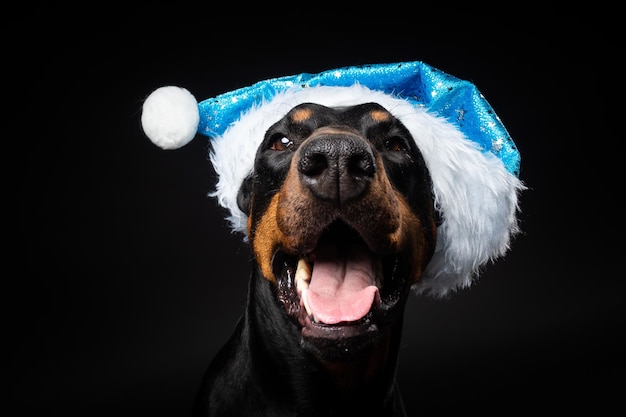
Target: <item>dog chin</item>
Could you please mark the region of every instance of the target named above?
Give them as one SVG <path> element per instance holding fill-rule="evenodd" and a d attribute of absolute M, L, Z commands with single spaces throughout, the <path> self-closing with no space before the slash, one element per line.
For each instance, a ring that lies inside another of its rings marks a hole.
<path fill-rule="evenodd" d="M 330 325 L 314 323 L 307 319 L 305 325 L 301 327 L 302 343 L 302 348 L 319 358 L 325 361 L 334 362 L 343 362 L 357 359 L 361 356 L 367 354 L 376 343 L 380 335 L 380 331 L 379 326 L 371 321 L 371 319 L 364 319 L 358 322 L 348 323 L 342 323 L 335 325 Z"/>

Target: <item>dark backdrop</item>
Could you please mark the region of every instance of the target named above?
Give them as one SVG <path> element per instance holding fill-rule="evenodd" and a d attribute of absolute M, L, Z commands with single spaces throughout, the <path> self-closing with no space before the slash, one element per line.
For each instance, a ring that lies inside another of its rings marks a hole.
<path fill-rule="evenodd" d="M 444 301 L 414 296 L 409 300 L 398 377 L 411 415 L 436 415 L 452 411 L 482 412 L 557 411 L 609 408 L 622 393 L 624 312 L 623 279 L 609 268 L 618 251 L 601 234 L 619 216 L 612 193 L 601 192 L 595 155 L 611 153 L 600 119 L 601 105 L 588 105 L 606 89 L 608 80 L 599 76 L 606 57 L 599 46 L 612 46 L 587 10 L 549 8 L 494 10 L 440 8 L 435 10 L 385 10 L 389 5 L 376 5 L 366 18 L 311 5 L 316 10 L 290 13 L 270 9 L 250 12 L 242 5 L 222 11 L 178 3 L 134 5 L 132 10 L 75 6 L 71 9 L 43 2 L 16 11 L 4 28 L 6 84 L 18 99 L 4 102 L 10 108 L 5 153 L 6 229 L 10 231 L 4 279 L 8 336 L 11 395 L 20 415 L 187 416 L 201 375 L 218 348 L 226 341 L 244 307 L 250 255 L 240 236 L 231 234 L 216 202 L 207 196 L 215 183 L 204 136 L 177 151 L 161 151 L 144 137 L 139 122 L 143 97 L 161 85 L 183 85 L 200 100 L 268 78 L 359 64 L 421 60 L 455 76 L 474 82 L 504 122 L 522 154 L 521 177 L 529 188 L 521 197 L 521 226 L 524 232 L 515 240 L 508 256 L 488 268 L 475 286 Z"/>

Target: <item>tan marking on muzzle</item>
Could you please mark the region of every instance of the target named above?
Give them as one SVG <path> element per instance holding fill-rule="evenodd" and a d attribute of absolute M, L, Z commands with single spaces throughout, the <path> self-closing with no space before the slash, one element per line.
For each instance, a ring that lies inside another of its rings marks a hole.
<path fill-rule="evenodd" d="M 260 267 L 264 277 L 274 282 L 276 281 L 272 266 L 273 257 L 278 248 L 293 254 L 300 254 L 304 251 L 299 245 L 301 236 L 312 233 L 311 221 L 315 221 L 313 210 L 315 206 L 311 200 L 301 197 L 309 193 L 298 179 L 297 162 L 299 155 L 295 154 L 292 160 L 289 172 L 281 188 L 272 198 L 267 208 L 260 219 L 255 220 L 249 217 L 248 222 L 248 229 L 253 253 Z M 299 233 L 295 234 L 293 228 L 285 225 L 291 225 L 295 223 L 299 223 L 298 219 L 309 219 L 297 229 Z M 285 199 L 289 200 L 306 201 L 306 204 L 296 204 L 292 206 L 284 204 Z"/>
<path fill-rule="evenodd" d="M 251 215 L 248 219 L 248 234 L 251 238 L 251 245 L 255 257 L 264 277 L 272 282 L 276 282 L 272 267 L 272 260 L 275 252 L 285 239 L 276 222 L 278 216 L 276 215 L 279 197 L 279 193 L 272 198 L 267 209 L 255 225 Z"/>
<path fill-rule="evenodd" d="M 393 240 L 395 246 L 403 252 L 408 253 L 409 257 L 412 261 L 409 279 L 411 283 L 417 283 L 421 278 L 424 270 L 431 259 L 434 248 L 429 245 L 429 239 L 424 235 L 425 230 L 422 224 L 402 195 L 396 191 L 396 200 L 397 198 L 400 213 L 401 225 L 393 235 L 391 239 Z M 433 236 L 430 236 L 432 242 L 435 242 L 436 236 L 436 228 L 434 220 L 431 215 L 431 224 L 429 229 L 433 231 Z"/>

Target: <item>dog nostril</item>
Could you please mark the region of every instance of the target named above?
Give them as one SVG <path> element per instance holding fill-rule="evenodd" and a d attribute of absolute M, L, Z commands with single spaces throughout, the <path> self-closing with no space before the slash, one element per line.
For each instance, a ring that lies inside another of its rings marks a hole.
<path fill-rule="evenodd" d="M 314 153 L 310 155 L 306 155 L 300 159 L 298 166 L 299 171 L 303 174 L 310 177 L 316 177 L 322 174 L 326 170 L 328 169 L 328 161 L 325 154 L 318 153 Z"/>
<path fill-rule="evenodd" d="M 371 153 L 363 151 L 364 152 L 358 152 L 354 154 L 349 156 L 348 160 L 347 169 L 348 174 L 355 177 L 370 177 L 374 175 L 376 170 L 375 167 L 373 157 Z"/>

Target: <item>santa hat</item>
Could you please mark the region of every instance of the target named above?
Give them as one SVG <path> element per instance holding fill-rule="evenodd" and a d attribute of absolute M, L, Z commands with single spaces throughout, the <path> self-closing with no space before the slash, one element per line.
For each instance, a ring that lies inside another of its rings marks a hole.
<path fill-rule="evenodd" d="M 432 178 L 435 207 L 441 215 L 436 251 L 422 278 L 414 287 L 416 292 L 442 296 L 453 290 L 469 287 L 480 272 L 482 266 L 504 255 L 510 247 L 511 240 L 519 231 L 517 219 L 519 194 L 525 187 L 519 178 L 520 155 L 513 141 L 500 120 L 486 100 L 472 83 L 454 77 L 419 61 L 346 67 L 314 74 L 302 74 L 270 79 L 199 102 L 184 88 L 170 86 L 158 88 L 147 97 L 143 105 L 142 124 L 145 134 L 157 145 L 165 149 L 174 149 L 185 145 L 199 133 L 212 139 L 210 157 L 218 177 L 215 191 L 211 193 L 229 213 L 228 220 L 233 230 L 246 235 L 247 216 L 237 206 L 237 192 L 245 177 L 252 172 L 256 150 L 268 128 L 286 114 L 293 106 L 306 102 L 313 102 L 331 107 L 376 102 L 386 108 L 408 128 L 424 157 Z"/>

